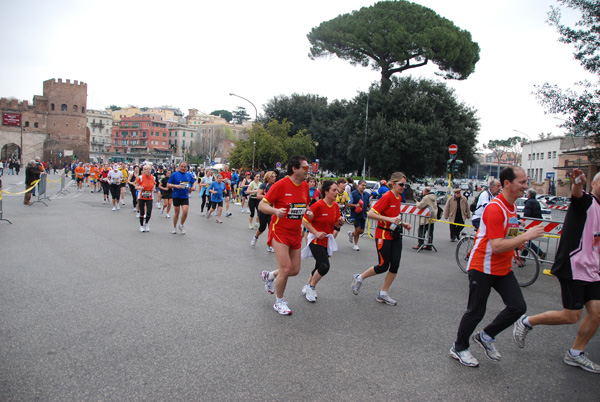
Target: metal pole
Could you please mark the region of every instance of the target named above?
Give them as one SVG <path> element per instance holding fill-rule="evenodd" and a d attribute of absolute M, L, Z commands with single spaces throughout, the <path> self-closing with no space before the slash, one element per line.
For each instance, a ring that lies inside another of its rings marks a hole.
<path fill-rule="evenodd" d="M 364 155 L 363 166 L 363 180 L 367 180 L 365 179 L 366 169 L 366 145 L 368 130 L 368 110 L 370 93 L 368 93 L 367 96 L 366 110 L 365 117 L 365 134 L 363 144 Z"/>
<path fill-rule="evenodd" d="M 535 148 L 533 145 L 533 141 L 529 135 L 523 132 L 513 129 L 513 131 L 524 135 L 530 140 L 530 147 L 531 149 L 529 161 L 530 161 L 530 170 L 529 177 L 533 176 L 532 163 L 533 158 L 535 154 Z M 529 180 L 528 183 L 529 185 Z"/>
<path fill-rule="evenodd" d="M 229 93 L 230 96 L 234 96 L 242 99 L 248 102 L 254 107 L 255 111 L 255 123 L 257 123 L 257 109 L 255 105 L 249 100 L 241 96 L 231 93 Z M 255 156 L 256 142 L 255 133 L 253 133 L 253 138 L 254 136 L 253 143 L 253 155 L 252 166 L 252 170 L 254 173 L 255 160 Z"/>

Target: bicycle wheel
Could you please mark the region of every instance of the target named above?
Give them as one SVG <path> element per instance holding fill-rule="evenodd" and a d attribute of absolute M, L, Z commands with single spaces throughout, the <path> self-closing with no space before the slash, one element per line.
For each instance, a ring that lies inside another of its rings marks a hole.
<path fill-rule="evenodd" d="M 354 223 L 354 219 L 352 218 L 351 217 L 351 212 L 350 208 L 345 208 L 342 214 L 342 215 L 344 218 L 346 223 L 351 225 Z"/>
<path fill-rule="evenodd" d="M 457 263 L 460 269 L 465 273 L 467 273 L 468 262 L 470 257 L 470 254 L 474 244 L 474 239 L 469 236 L 464 236 L 458 243 L 456 247 L 456 253 L 455 251 L 456 259 Z"/>
<path fill-rule="evenodd" d="M 512 261 L 512 269 L 520 286 L 525 287 L 529 286 L 536 281 L 539 275 L 539 269 L 540 263 L 537 255 L 530 247 L 526 247 L 522 250 L 515 249 Z"/>

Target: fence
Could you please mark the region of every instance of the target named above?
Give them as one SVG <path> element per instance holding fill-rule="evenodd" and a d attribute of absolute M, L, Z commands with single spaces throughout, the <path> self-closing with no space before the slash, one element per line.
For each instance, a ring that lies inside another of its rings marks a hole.
<path fill-rule="evenodd" d="M 12 222 L 10 220 L 6 219 L 3 218 L 3 213 L 2 198 L 2 181 L 0 178 L 0 221 L 6 221 L 10 223 L 8 224 L 12 224 Z"/>
<path fill-rule="evenodd" d="M 432 210 L 428 207 L 419 210 L 414 204 L 403 204 L 401 207 L 401 214 L 402 222 L 411 224 L 412 228 L 409 230 L 403 229 L 402 236 L 417 239 L 421 243 L 418 251 L 426 247 L 430 247 L 437 251 L 431 240 L 432 239 L 433 229 Z M 372 219 L 368 219 L 367 224 L 367 235 L 373 240 L 378 221 Z"/>
<path fill-rule="evenodd" d="M 37 194 L 38 199 L 33 203 L 38 202 L 39 202 L 45 205 L 45 206 L 49 206 L 42 200 L 50 200 L 50 198 L 46 196 L 47 179 L 47 175 L 43 173 L 38 181 L 37 188 L 38 193 Z"/>

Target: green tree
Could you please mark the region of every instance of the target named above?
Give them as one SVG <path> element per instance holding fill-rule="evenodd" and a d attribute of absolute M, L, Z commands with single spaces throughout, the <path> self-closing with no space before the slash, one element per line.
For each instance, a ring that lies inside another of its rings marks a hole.
<path fill-rule="evenodd" d="M 442 72 L 437 74 L 449 79 L 466 79 L 474 70 L 479 58 L 479 45 L 472 41 L 470 33 L 457 27 L 449 20 L 440 16 L 430 9 L 410 2 L 402 1 L 382 1 L 349 14 L 343 14 L 312 29 L 307 36 L 311 45 L 309 57 L 312 59 L 333 55 L 349 61 L 353 65 L 371 66 L 374 70 L 381 70 L 381 92 L 387 92 L 392 86 L 391 78 L 393 74 L 425 65 L 430 61 L 438 66 Z"/>
<path fill-rule="evenodd" d="M 600 145 L 600 82 L 583 81 L 575 84 L 575 89 L 562 89 L 555 85 L 547 83 L 535 87 L 536 97 L 549 113 L 558 113 L 568 116 L 568 121 L 565 125 L 576 135 L 584 135 L 593 134 L 593 139 L 596 145 Z M 564 43 L 573 45 L 575 49 L 574 56 L 586 71 L 596 75 L 600 75 L 600 3 L 595 0 L 558 0 L 559 4 L 580 12 L 582 17 L 573 27 L 563 24 L 561 18 L 561 8 L 552 6 L 549 14 L 548 23 L 556 28 L 561 36 L 559 40 Z M 600 158 L 598 147 L 590 151 L 590 158 L 595 159 Z"/>
<path fill-rule="evenodd" d="M 313 141 L 310 136 L 303 131 L 291 135 L 291 131 L 292 123 L 285 120 L 281 122 L 272 119 L 266 126 L 256 122 L 249 131 L 247 140 L 238 140 L 235 147 L 229 156 L 232 167 L 251 169 L 253 153 L 255 157 L 255 170 L 261 170 L 274 169 L 277 162 L 285 163 L 290 155 L 301 153 L 314 153 L 314 148 Z"/>
<path fill-rule="evenodd" d="M 210 115 L 219 116 L 220 116 L 226 120 L 227 122 L 231 122 L 233 118 L 233 114 L 229 111 L 225 110 L 215 110 L 210 113 Z"/>
<path fill-rule="evenodd" d="M 494 139 L 483 145 L 484 149 L 489 149 L 492 153 L 496 159 L 498 164 L 498 178 L 500 174 L 500 166 L 502 157 L 510 152 L 514 153 L 514 157 L 513 161 L 516 166 L 518 163 L 518 159 L 517 150 L 521 148 L 521 143 L 522 145 L 526 141 L 520 137 L 511 137 L 507 139 Z M 510 159 L 506 161 L 510 163 Z"/>
<path fill-rule="evenodd" d="M 108 110 L 113 110 L 111 111 L 121 110 L 122 108 L 118 106 L 114 105 L 110 105 L 110 106 L 105 109 Z"/>
<path fill-rule="evenodd" d="M 235 111 L 234 111 L 232 115 L 232 119 L 235 124 L 243 124 L 244 120 L 245 121 L 251 120 L 246 110 L 246 108 L 240 106 L 239 105 Z"/>

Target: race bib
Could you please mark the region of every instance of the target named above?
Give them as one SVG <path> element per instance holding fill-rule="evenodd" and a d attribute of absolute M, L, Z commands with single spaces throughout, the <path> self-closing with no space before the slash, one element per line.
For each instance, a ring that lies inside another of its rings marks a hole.
<path fill-rule="evenodd" d="M 113 184 L 118 184 L 121 182 L 117 179 L 112 179 L 111 182 Z"/>
<path fill-rule="evenodd" d="M 152 191 L 142 191 L 141 196 L 141 198 L 147 198 L 145 199 L 152 198 Z"/>
<path fill-rule="evenodd" d="M 185 182 L 184 181 L 180 182 L 180 185 L 182 189 L 188 189 L 189 187 L 189 182 Z"/>
<path fill-rule="evenodd" d="M 519 222 L 517 217 L 510 217 L 508 223 L 508 231 L 506 237 L 507 238 L 513 238 L 519 235 Z"/>
<path fill-rule="evenodd" d="M 290 203 L 289 206 L 287 217 L 289 219 L 302 219 L 305 213 L 307 208 L 307 204 L 305 203 Z"/>

